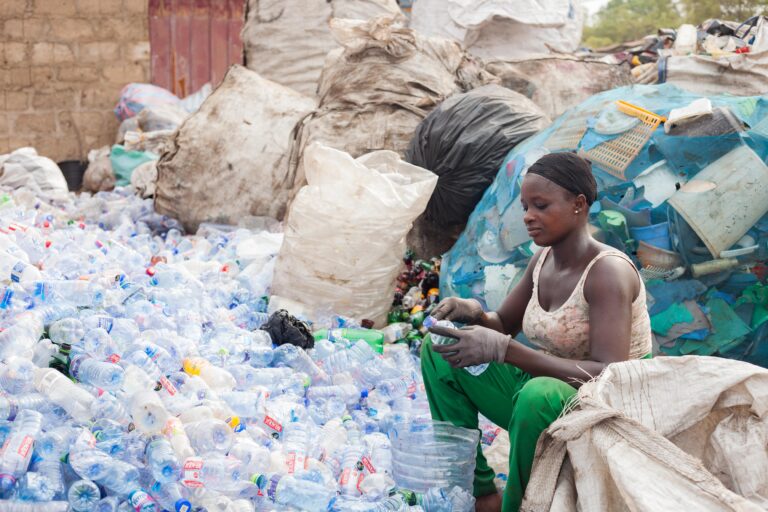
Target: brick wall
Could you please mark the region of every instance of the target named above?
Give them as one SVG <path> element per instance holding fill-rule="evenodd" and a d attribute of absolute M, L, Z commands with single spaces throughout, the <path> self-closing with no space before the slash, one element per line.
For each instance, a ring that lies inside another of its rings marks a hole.
<path fill-rule="evenodd" d="M 42 154 L 57 161 L 84 158 L 90 149 L 113 143 L 118 124 L 112 110 L 119 97 L 120 90 L 127 82 L 149 82 L 149 48 L 147 0 L 0 0 L 0 151 L 0 155 L 24 146 L 33 146 Z"/>

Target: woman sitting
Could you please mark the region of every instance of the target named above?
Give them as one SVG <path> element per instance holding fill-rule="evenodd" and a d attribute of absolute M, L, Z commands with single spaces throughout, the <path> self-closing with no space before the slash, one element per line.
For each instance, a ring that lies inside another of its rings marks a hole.
<path fill-rule="evenodd" d="M 503 497 L 496 492 L 493 473 L 478 447 L 474 486 L 478 512 L 489 510 L 518 511 L 529 478 L 539 435 L 560 415 L 580 384 L 598 375 L 610 363 L 649 357 L 653 347 L 644 284 L 631 260 L 623 253 L 593 239 L 588 230 L 588 209 L 596 198 L 596 184 L 588 161 L 570 153 L 546 154 L 530 167 L 523 181 L 520 196 L 525 213 L 523 220 L 534 243 L 544 248 L 533 256 L 522 279 L 496 312 L 485 313 L 477 300 L 448 298 L 435 309 L 432 316 L 469 325 L 458 329 L 432 327 L 431 333 L 457 338 L 457 344 L 435 345 L 427 338 L 422 349 L 422 372 L 433 419 L 472 429 L 478 429 L 478 412 L 508 430 L 510 439 L 509 476 Z M 489 362 L 488 370 L 475 377 L 462 368 Z M 513 339 L 521 330 L 536 349 L 529 348 Z"/>

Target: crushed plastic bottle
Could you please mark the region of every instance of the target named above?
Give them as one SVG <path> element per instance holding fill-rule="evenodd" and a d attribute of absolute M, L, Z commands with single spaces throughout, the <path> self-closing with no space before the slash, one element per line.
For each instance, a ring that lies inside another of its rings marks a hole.
<path fill-rule="evenodd" d="M 383 332 L 364 328 L 368 323 L 334 312 L 315 334 L 315 349 L 303 350 L 258 329 L 268 321 L 267 300 L 271 270 L 283 236 L 230 226 L 202 225 L 195 236 L 184 236 L 178 223 L 153 211 L 151 201 L 140 200 L 124 188 L 92 195 L 83 194 L 53 205 L 25 193 L 0 199 L 0 440 L 7 446 L 0 454 L 0 510 L 121 512 L 126 510 L 189 512 L 196 509 L 239 511 L 297 510 L 316 511 L 429 511 L 430 503 L 454 503 L 454 510 L 463 510 L 449 490 L 424 494 L 421 506 L 397 493 L 390 428 L 404 419 L 430 418 L 418 362 L 401 342 L 408 329 L 404 324 Z"/>

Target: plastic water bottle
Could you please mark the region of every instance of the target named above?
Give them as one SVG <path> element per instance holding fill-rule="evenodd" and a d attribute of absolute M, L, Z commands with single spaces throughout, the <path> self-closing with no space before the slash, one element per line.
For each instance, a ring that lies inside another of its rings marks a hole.
<path fill-rule="evenodd" d="M 397 494 L 374 502 L 366 501 L 352 500 L 343 498 L 335 502 L 332 510 L 342 512 L 410 512 L 408 507 L 401 496 Z M 421 512 L 421 507 L 418 508 Z"/>
<path fill-rule="evenodd" d="M 96 482 L 118 494 L 127 495 L 137 489 L 139 485 L 140 474 L 138 468 L 132 465 L 117 459 L 110 459 L 107 473 L 105 477 L 96 480 Z"/>
<path fill-rule="evenodd" d="M 149 490 L 150 493 L 161 506 L 166 510 L 174 512 L 190 512 L 192 508 L 192 504 L 184 495 L 183 487 L 174 482 L 161 483 L 156 481 L 152 485 Z"/>
<path fill-rule="evenodd" d="M 98 284 L 87 281 L 77 280 L 48 280 L 43 282 L 38 283 L 35 293 L 45 302 L 50 302 L 57 298 L 76 306 L 83 307 L 98 307 L 104 300 L 104 293 L 102 288 Z"/>
<path fill-rule="evenodd" d="M 215 366 L 205 359 L 198 357 L 184 359 L 183 366 L 185 372 L 191 375 L 199 375 L 212 389 L 232 389 L 236 384 L 235 378 L 230 373 L 223 369 Z"/>
<path fill-rule="evenodd" d="M 115 359 L 118 353 L 122 352 L 118 347 L 116 343 L 105 329 L 101 328 L 94 328 L 86 331 L 80 343 L 76 343 L 74 347 L 95 358 L 102 360 Z"/>
<path fill-rule="evenodd" d="M 51 495 L 44 501 L 48 501 L 62 496 L 65 490 L 64 479 L 62 473 L 62 464 L 57 460 L 43 460 L 37 464 L 37 474 L 44 479 Z"/>
<path fill-rule="evenodd" d="M 75 318 L 65 318 L 52 323 L 49 329 L 49 336 L 52 341 L 57 344 L 66 344 L 73 345 L 82 339 L 85 333 L 85 329 L 81 321 Z"/>
<path fill-rule="evenodd" d="M 108 497 L 101 499 L 96 505 L 93 512 L 118 512 L 119 508 L 121 504 L 121 500 L 115 496 L 108 496 Z"/>
<path fill-rule="evenodd" d="M 128 502 L 133 510 L 137 512 L 160 512 L 160 508 L 155 500 L 152 496 L 142 489 L 138 489 L 131 492 L 128 497 Z"/>
<path fill-rule="evenodd" d="M 38 412 L 30 410 L 22 410 L 17 416 L 10 434 L 6 441 L 0 456 L 0 494 L 7 498 L 17 479 L 26 473 L 32 456 L 34 442 L 40 433 L 42 421 L 42 415 Z"/>
<path fill-rule="evenodd" d="M 21 283 L 28 283 L 40 280 L 42 276 L 37 268 L 3 250 L 0 253 L 0 280 L 6 283 L 10 282 Z"/>
<path fill-rule="evenodd" d="M 5 394 L 0 394 L 0 420 L 13 421 L 16 417 L 19 411 L 23 409 L 28 409 L 40 412 L 46 411 L 49 407 L 46 397 L 38 393 L 29 393 L 21 396 L 12 396 Z"/>
<path fill-rule="evenodd" d="M 285 458 L 285 462 L 288 469 L 288 474 L 300 473 L 305 470 L 309 438 L 307 427 L 304 423 L 298 422 L 289 422 L 285 427 L 283 434 L 283 451 Z"/>
<path fill-rule="evenodd" d="M 160 433 L 165 427 L 167 422 L 171 416 L 165 407 L 158 394 L 154 391 L 140 391 L 132 395 L 131 400 L 130 413 L 136 428 L 142 432 L 149 434 L 153 434 Z"/>
<path fill-rule="evenodd" d="M 15 498 L 25 501 L 48 501 L 54 498 L 54 492 L 49 487 L 47 479 L 37 472 L 31 471 L 27 471 L 18 481 L 16 485 Z"/>
<path fill-rule="evenodd" d="M 249 348 L 244 351 L 244 362 L 255 368 L 264 368 L 268 366 L 272 363 L 274 356 L 274 352 L 272 348 L 267 346 L 257 346 Z"/>
<path fill-rule="evenodd" d="M 67 512 L 69 505 L 69 501 L 51 501 L 43 503 L 37 502 L 14 501 L 8 500 L 0 500 L 0 512 Z"/>
<path fill-rule="evenodd" d="M 107 476 L 113 460 L 110 456 L 103 452 L 93 448 L 79 447 L 75 446 L 69 453 L 69 464 L 77 475 L 84 479 L 99 481 Z"/>
<path fill-rule="evenodd" d="M 361 496 L 360 484 L 364 476 L 362 469 L 363 446 L 359 445 L 353 445 L 345 447 L 342 459 L 342 471 L 338 481 L 342 496 Z"/>
<path fill-rule="evenodd" d="M 213 452 L 220 453 L 227 453 L 233 442 L 233 436 L 232 429 L 222 420 L 212 418 L 185 425 L 185 429 L 191 443 L 197 453 L 204 454 Z"/>
<path fill-rule="evenodd" d="M 349 359 L 355 363 L 361 364 L 378 358 L 378 356 L 367 342 L 360 340 L 352 345 L 348 350 Z"/>
<path fill-rule="evenodd" d="M 43 334 L 43 324 L 41 320 L 41 316 L 33 310 L 17 315 L 14 319 L 14 323 L 0 332 L 0 359 L 6 359 L 12 356 L 18 356 L 31 360 L 34 355 L 34 346 Z"/>
<path fill-rule="evenodd" d="M 415 387 L 413 382 L 410 378 L 402 377 L 390 379 L 380 382 L 376 387 L 376 389 L 381 395 L 390 400 L 409 395 L 415 393 Z"/>
<path fill-rule="evenodd" d="M 162 432 L 169 440 L 173 448 L 174 452 L 179 460 L 185 460 L 194 455 L 194 451 L 192 448 L 191 443 L 187 435 L 184 427 L 181 421 L 175 417 L 170 417 L 166 422 Z"/>
<path fill-rule="evenodd" d="M 431 317 L 428 317 L 423 324 L 427 327 L 435 326 L 455 329 L 456 327 L 454 323 L 448 320 L 435 320 Z M 430 335 L 433 344 L 440 345 L 450 345 L 459 341 L 454 338 L 433 334 Z M 477 376 L 483 373 L 488 368 L 489 364 L 484 362 L 483 364 L 466 367 L 465 370 L 473 376 Z"/>
<path fill-rule="evenodd" d="M 126 426 L 133 421 L 128 411 L 123 402 L 110 393 L 103 393 L 91 402 L 91 416 L 95 419 L 109 419 Z"/>
<path fill-rule="evenodd" d="M 343 400 L 348 405 L 353 405 L 359 402 L 361 398 L 361 391 L 352 385 L 346 384 L 344 385 L 318 386 L 311 386 L 307 391 L 307 397 L 311 399 L 320 398 L 337 397 Z"/>
<path fill-rule="evenodd" d="M 368 448 L 370 455 L 371 466 L 374 468 L 375 472 L 383 473 L 392 476 L 392 461 L 391 443 L 387 435 L 376 432 L 365 436 L 364 440 Z M 363 462 L 364 466 L 368 467 L 364 460 Z"/>
<path fill-rule="evenodd" d="M 290 368 L 261 368 L 257 369 L 247 365 L 234 365 L 227 368 L 228 370 L 235 379 L 237 389 L 246 390 L 258 386 L 264 386 L 270 388 L 275 383 L 288 378 L 294 374 Z"/>
<path fill-rule="evenodd" d="M 55 428 L 50 428 L 39 436 L 35 443 L 35 453 L 43 460 L 50 460 L 58 462 L 61 458 L 68 450 L 70 443 L 74 440 L 75 430 L 67 426 L 63 426 Z"/>
<path fill-rule="evenodd" d="M 212 454 L 205 457 L 193 457 L 186 460 L 183 465 L 182 470 L 182 485 L 192 489 L 203 487 L 213 490 L 224 490 L 231 489 L 241 478 L 242 465 L 238 460 L 232 457 L 226 457 Z"/>
<path fill-rule="evenodd" d="M 146 452 L 147 465 L 156 481 L 163 483 L 172 482 L 177 480 L 181 466 L 168 439 L 161 437 L 153 437 L 147 445 Z"/>
<path fill-rule="evenodd" d="M 152 362 L 156 364 L 164 374 L 168 374 L 177 371 L 181 368 L 181 361 L 176 359 L 164 348 L 154 343 L 142 339 L 135 347 L 136 349 L 140 350 L 146 354 Z"/>
<path fill-rule="evenodd" d="M 30 390 L 31 386 L 31 381 L 35 366 L 29 359 L 12 356 L 6 359 L 5 363 L 0 363 L 0 388 L 5 391 L 11 394 L 16 395 Z"/>
<path fill-rule="evenodd" d="M 262 445 L 257 443 L 249 438 L 241 438 L 235 442 L 229 452 L 229 455 L 239 460 L 243 466 L 243 470 L 246 475 L 250 475 L 267 472 L 270 465 L 270 453 L 269 449 Z"/>
<path fill-rule="evenodd" d="M 297 371 L 305 373 L 310 376 L 313 384 L 320 384 L 328 382 L 329 378 L 327 374 L 315 364 L 303 349 L 290 344 L 284 344 L 274 349 L 274 362 L 277 364 L 283 364 Z"/>
<path fill-rule="evenodd" d="M 328 508 L 331 501 L 336 493 L 319 483 L 306 480 L 302 480 L 290 475 L 273 474 L 269 476 L 263 476 L 256 478 L 257 484 L 262 491 L 271 502 L 281 505 L 311 512 L 325 512 Z"/>
<path fill-rule="evenodd" d="M 71 376 L 80 381 L 102 388 L 110 390 L 115 390 L 121 387 L 124 376 L 124 370 L 116 364 L 96 360 L 88 356 L 81 355 L 72 357 L 69 366 Z"/>
<path fill-rule="evenodd" d="M 43 367 L 48 365 L 53 357 L 58 351 L 59 347 L 53 343 L 50 339 L 41 339 L 35 346 L 33 352 L 32 362 L 37 366 Z"/>
<path fill-rule="evenodd" d="M 237 415 L 243 418 L 254 418 L 259 415 L 265 395 L 265 393 L 241 391 L 227 392 L 221 393 L 220 396 L 232 410 Z"/>
<path fill-rule="evenodd" d="M 476 499 L 470 492 L 457 486 L 454 486 L 449 493 L 452 505 L 452 512 L 473 512 L 475 508 Z"/>
<path fill-rule="evenodd" d="M 94 510 L 101 497 L 100 491 L 97 485 L 93 482 L 89 480 L 78 480 L 71 484 L 68 491 L 67 496 L 72 512 L 90 512 Z"/>
<path fill-rule="evenodd" d="M 408 333 L 412 328 L 410 323 L 401 322 L 387 325 L 382 331 L 384 335 L 384 343 L 393 343 L 397 341 L 405 338 Z"/>

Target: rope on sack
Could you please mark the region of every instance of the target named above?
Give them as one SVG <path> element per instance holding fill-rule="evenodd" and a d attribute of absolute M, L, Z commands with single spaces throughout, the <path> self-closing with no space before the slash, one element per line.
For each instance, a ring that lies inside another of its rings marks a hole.
<path fill-rule="evenodd" d="M 699 459 L 686 453 L 660 434 L 590 396 L 593 387 L 588 385 L 580 389 L 577 405 L 570 413 L 561 417 L 543 432 L 538 442 L 531 475 L 520 512 L 549 512 L 558 487 L 560 474 L 566 460 L 568 442 L 576 440 L 589 431 L 596 438 L 611 439 L 615 442 L 624 442 L 648 458 L 654 460 L 691 482 L 701 493 L 709 495 L 734 511 L 746 511 L 744 498 L 730 491 L 713 475 L 707 470 Z M 573 481 L 573 488 L 578 490 L 578 483 Z M 572 479 L 574 472 L 569 472 Z"/>

